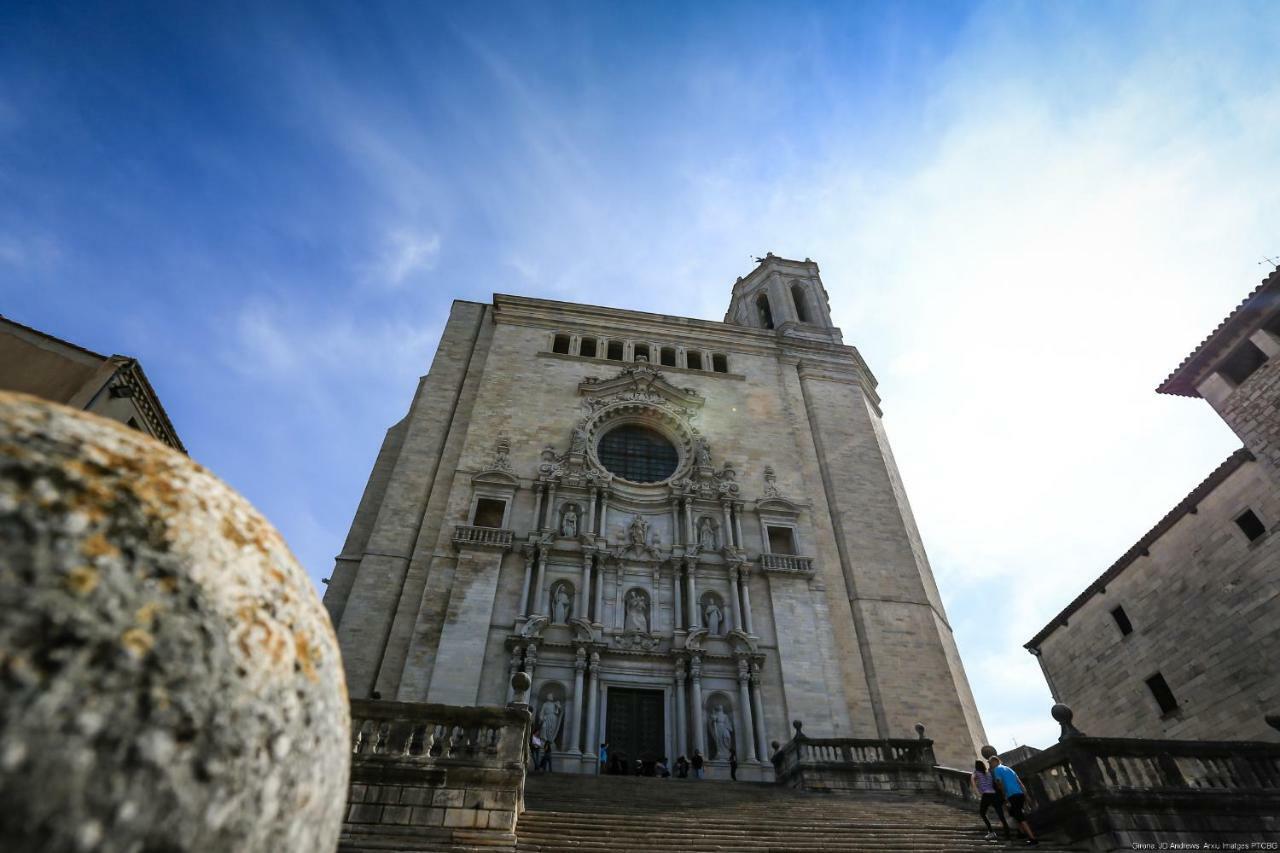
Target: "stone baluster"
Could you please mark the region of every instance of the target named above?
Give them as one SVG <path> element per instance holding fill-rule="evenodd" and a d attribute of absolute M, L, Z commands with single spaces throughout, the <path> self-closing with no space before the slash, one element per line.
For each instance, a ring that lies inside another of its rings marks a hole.
<path fill-rule="evenodd" d="M 581 582 L 577 603 L 578 612 L 574 615 L 589 619 L 589 609 L 591 602 L 591 577 L 593 557 L 592 552 L 584 552 L 583 557 L 583 564 Z"/>
<path fill-rule="evenodd" d="M 688 603 L 689 615 L 688 629 L 692 631 L 700 626 L 701 618 L 696 589 L 695 569 L 696 565 L 696 559 L 688 559 L 686 563 L 686 599 Z"/>
<path fill-rule="evenodd" d="M 524 617 L 529 616 L 529 603 L 531 595 L 531 585 L 533 581 L 533 569 L 535 561 L 536 551 L 534 547 L 527 545 L 522 548 L 525 556 L 525 571 L 519 607 L 519 616 Z"/>
<path fill-rule="evenodd" d="M 729 568 L 731 608 L 733 624 L 732 625 L 733 629 L 743 630 L 744 626 L 739 598 L 739 580 L 740 572 L 738 564 L 731 564 Z"/>
<path fill-rule="evenodd" d="M 697 542 L 694 526 L 694 521 L 692 503 L 691 498 L 685 497 L 683 502 L 685 511 L 685 532 L 686 536 L 685 541 L 685 545 L 691 545 Z"/>
<path fill-rule="evenodd" d="M 538 530 L 543 529 L 541 521 L 542 519 L 542 509 L 543 493 L 544 487 L 542 483 L 536 483 L 534 487 L 535 499 L 535 506 L 533 516 L 533 529 Z"/>
<path fill-rule="evenodd" d="M 591 495 L 585 531 L 590 534 L 595 534 L 595 529 L 596 507 L 599 496 L 599 489 L 593 486 L 591 490 Z"/>
<path fill-rule="evenodd" d="M 590 657 L 588 687 L 588 706 L 586 728 L 587 748 L 595 758 L 594 762 L 597 774 L 599 772 L 598 753 L 599 742 L 597 738 L 598 704 L 598 674 L 600 657 L 598 652 L 592 652 Z"/>
<path fill-rule="evenodd" d="M 742 600 L 742 612 L 744 621 L 743 625 L 744 629 L 748 635 L 754 635 L 751 602 L 749 588 L 749 573 L 745 564 L 740 567 L 740 584 Z"/>
<path fill-rule="evenodd" d="M 724 525 L 722 529 L 720 546 L 726 548 L 734 547 L 733 540 L 730 501 L 721 501 Z"/>
<path fill-rule="evenodd" d="M 761 668 L 758 662 L 752 662 L 751 695 L 755 733 L 758 746 L 758 756 L 761 761 L 768 761 L 770 757 L 766 735 L 766 723 L 763 712 L 763 698 L 761 694 L 762 681 Z"/>
<path fill-rule="evenodd" d="M 676 693 L 675 705 L 676 721 L 676 745 L 677 755 L 687 755 L 687 713 L 685 693 L 686 671 L 686 666 L 683 658 L 676 661 L 674 680 Z"/>
<path fill-rule="evenodd" d="M 741 516 L 745 505 L 739 502 L 734 504 L 733 509 L 734 528 L 737 547 L 741 548 L 744 547 L 744 539 L 741 524 Z"/>
<path fill-rule="evenodd" d="M 537 661 L 537 643 L 531 642 L 525 647 L 524 664 L 524 671 L 532 684 L 535 678 Z"/>
<path fill-rule="evenodd" d="M 739 657 L 738 661 L 739 709 L 738 747 L 740 754 L 744 756 L 747 761 L 756 761 L 756 749 L 754 741 L 754 729 L 752 708 L 749 685 L 750 679 L 750 671 L 749 662 L 746 657 Z"/>
<path fill-rule="evenodd" d="M 600 625 L 603 619 L 604 564 L 603 557 L 597 561 L 595 573 L 595 582 L 594 611 L 593 624 Z"/>
<path fill-rule="evenodd" d="M 545 615 L 549 614 L 547 596 L 543 594 L 542 588 L 545 584 L 546 578 L 546 548 L 539 548 L 536 570 L 534 575 L 535 585 L 530 591 L 531 606 L 534 614 Z"/>
<path fill-rule="evenodd" d="M 582 704 L 584 671 L 587 666 L 586 648 L 579 646 L 576 652 L 575 663 L 575 671 L 573 691 L 572 714 L 567 732 L 566 745 L 567 751 L 574 754 L 580 754 L 580 737 L 582 718 Z"/>
<path fill-rule="evenodd" d="M 546 516 L 541 530 L 553 530 L 556 526 L 556 517 L 557 513 L 556 500 L 556 494 L 557 486 L 554 481 L 549 483 L 547 489 Z"/>
<path fill-rule="evenodd" d="M 704 760 L 707 756 L 706 748 L 701 681 L 701 659 L 699 655 L 694 655 L 691 659 L 690 665 L 692 692 L 694 748 L 702 753 Z"/>
<path fill-rule="evenodd" d="M 679 630 L 683 630 L 686 626 L 683 610 L 683 604 L 681 586 L 680 568 L 678 564 L 673 564 L 673 606 L 674 616 L 673 620 L 675 629 Z"/>
<path fill-rule="evenodd" d="M 514 701 L 515 695 L 515 689 L 514 678 L 520 667 L 522 648 L 517 645 L 512 647 L 509 663 L 508 693 L 507 702 L 510 703 Z"/>

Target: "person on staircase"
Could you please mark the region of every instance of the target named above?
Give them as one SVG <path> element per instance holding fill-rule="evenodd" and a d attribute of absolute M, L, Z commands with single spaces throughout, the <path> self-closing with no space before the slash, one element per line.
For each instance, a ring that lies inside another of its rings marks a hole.
<path fill-rule="evenodd" d="M 729 751 L 729 766 L 730 768 L 731 780 L 736 781 L 736 775 L 738 767 L 738 760 L 736 750 L 736 748 L 731 747 Z"/>
<path fill-rule="evenodd" d="M 688 778 L 690 767 L 689 760 L 682 753 L 677 759 L 675 765 L 675 774 L 676 778 L 684 779 Z"/>
<path fill-rule="evenodd" d="M 608 754 L 609 748 L 608 742 L 599 744 L 599 774 L 603 775 L 609 772 Z"/>
<path fill-rule="evenodd" d="M 704 779 L 704 760 L 700 750 L 695 750 L 692 761 L 692 766 L 695 779 Z"/>
<path fill-rule="evenodd" d="M 979 814 L 986 826 L 987 832 L 984 838 L 988 841 L 997 841 L 997 836 L 987 815 L 988 810 L 994 807 L 997 815 L 1004 829 L 1004 835 L 1006 839 L 1011 838 L 1011 831 L 1005 817 L 1003 803 L 996 790 L 994 781 L 984 761 L 979 760 L 975 762 L 975 770 L 971 777 L 971 786 L 979 798 Z"/>
<path fill-rule="evenodd" d="M 994 781 L 998 790 L 1007 803 L 1010 816 L 1017 822 L 1026 839 L 1026 846 L 1038 846 L 1039 842 L 1030 828 L 1023 811 L 1025 803 L 1025 789 L 1015 771 L 1003 765 L 999 756 L 992 756 L 989 760 Z"/>

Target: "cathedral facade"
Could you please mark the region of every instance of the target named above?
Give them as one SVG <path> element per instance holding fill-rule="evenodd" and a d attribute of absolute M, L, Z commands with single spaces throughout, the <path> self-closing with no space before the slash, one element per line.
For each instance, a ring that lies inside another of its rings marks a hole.
<path fill-rule="evenodd" d="M 772 778 L 770 743 L 789 740 L 796 719 L 810 737 L 912 737 L 921 722 L 942 764 L 967 768 L 984 740 L 981 724 L 883 428 L 875 380 L 855 348 L 842 344 L 815 264 L 769 256 L 735 284 L 724 323 L 501 295 L 490 304 L 455 302 L 429 374 L 421 380 L 408 413 L 386 436 L 325 596 L 343 651 L 350 693 L 361 697 L 469 705 L 504 704 L 515 670 L 531 675 L 533 710 L 558 772 L 596 772 L 599 745 L 629 761 L 702 753 L 712 776 L 724 775 L 733 749 L 745 778 Z"/>

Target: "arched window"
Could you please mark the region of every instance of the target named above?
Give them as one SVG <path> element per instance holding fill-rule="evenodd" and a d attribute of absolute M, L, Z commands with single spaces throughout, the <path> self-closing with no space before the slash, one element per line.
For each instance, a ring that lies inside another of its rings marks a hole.
<path fill-rule="evenodd" d="M 791 285 L 791 294 L 795 308 L 797 319 L 801 322 L 809 323 L 809 317 L 804 293 L 802 288 L 797 284 Z"/>
<path fill-rule="evenodd" d="M 601 464 L 612 473 L 629 481 L 640 483 L 660 482 L 675 473 L 679 460 L 677 449 L 666 438 L 657 432 L 637 424 L 625 424 L 610 431 L 600 440 L 597 451 Z"/>
<path fill-rule="evenodd" d="M 761 293 L 757 298 L 756 303 L 758 318 L 762 328 L 769 329 L 774 329 L 774 324 L 767 294 Z"/>

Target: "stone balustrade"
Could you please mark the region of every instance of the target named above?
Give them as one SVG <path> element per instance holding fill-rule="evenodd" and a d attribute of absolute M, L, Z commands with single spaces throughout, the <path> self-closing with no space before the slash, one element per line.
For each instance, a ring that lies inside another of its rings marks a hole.
<path fill-rule="evenodd" d="M 1165 843 L 1250 843 L 1280 835 L 1280 743 L 1228 741 L 1156 740 L 1088 737 L 1073 726 L 1071 709 L 1059 704 L 1052 711 L 1064 730 L 1058 744 L 1014 765 L 1027 788 L 1033 829 L 1065 836 L 1094 850 L 1133 849 Z"/>
<path fill-rule="evenodd" d="M 352 767 L 348 809 L 339 847 L 344 851 L 381 849 L 403 843 L 431 843 L 513 848 L 516 823 L 523 799 L 524 776 L 531 716 L 524 707 L 459 707 L 434 704 L 352 700 Z"/>
<path fill-rule="evenodd" d="M 767 571 L 802 573 L 808 574 L 813 572 L 813 558 L 806 556 L 784 555 L 779 554 L 761 553 L 761 566 Z"/>
<path fill-rule="evenodd" d="M 475 547 L 481 547 L 507 549 L 511 547 L 514 531 L 507 529 L 459 525 L 455 529 L 452 542 L 457 546 L 464 545 Z"/>
<path fill-rule="evenodd" d="M 816 739 L 805 736 L 797 720 L 795 737 L 775 752 L 772 758 L 778 783 L 789 787 L 826 791 L 879 790 L 910 790 L 934 793 L 942 792 L 943 782 L 936 770 L 932 741 L 922 737 L 914 739 Z"/>

